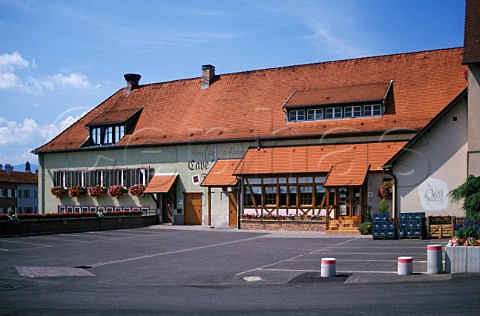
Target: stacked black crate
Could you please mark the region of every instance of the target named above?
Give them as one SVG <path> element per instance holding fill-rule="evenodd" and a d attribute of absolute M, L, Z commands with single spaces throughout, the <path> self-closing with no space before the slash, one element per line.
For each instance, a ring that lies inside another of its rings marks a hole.
<path fill-rule="evenodd" d="M 398 234 L 399 238 L 416 238 L 423 239 L 425 236 L 425 212 L 419 212 L 415 213 L 400 213 L 400 221 L 398 230 Z"/>
<path fill-rule="evenodd" d="M 396 239 L 396 224 L 394 220 L 390 220 L 389 214 L 372 214 L 372 235 L 373 239 Z"/>

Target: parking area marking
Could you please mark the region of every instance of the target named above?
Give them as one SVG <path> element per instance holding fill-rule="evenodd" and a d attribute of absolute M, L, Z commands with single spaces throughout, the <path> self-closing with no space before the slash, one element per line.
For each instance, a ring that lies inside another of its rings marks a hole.
<path fill-rule="evenodd" d="M 253 272 L 254 271 L 260 270 L 264 270 L 267 268 L 286 262 L 306 256 L 314 254 L 318 253 L 317 252 L 317 251 L 339 246 L 340 245 L 348 243 L 357 239 L 359 237 L 351 239 L 345 241 L 328 246 L 324 248 L 319 249 L 306 253 L 289 258 L 285 259 L 266 265 L 265 265 L 248 270 L 236 274 L 237 277 L 238 276 Z"/>
<path fill-rule="evenodd" d="M 205 249 L 237 243 L 243 242 L 256 239 L 262 238 L 262 236 L 255 236 L 257 237 L 246 238 L 244 239 L 231 241 L 203 246 L 194 247 L 159 253 L 134 257 L 131 257 L 122 259 L 103 262 L 91 264 L 88 265 L 94 268 L 102 266 L 122 263 L 140 260 L 153 258 L 157 257 L 194 251 Z"/>

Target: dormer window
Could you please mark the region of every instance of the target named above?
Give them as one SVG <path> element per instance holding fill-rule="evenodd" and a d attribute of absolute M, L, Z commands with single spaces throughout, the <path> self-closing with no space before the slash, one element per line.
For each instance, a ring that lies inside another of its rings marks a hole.
<path fill-rule="evenodd" d="M 97 116 L 86 125 L 90 131 L 90 139 L 82 146 L 97 146 L 114 145 L 120 142 L 125 135 L 133 132 L 137 121 L 140 115 L 142 109 L 131 109 L 129 110 L 107 111 Z"/>
<path fill-rule="evenodd" d="M 387 107 L 394 107 L 393 90 L 393 80 L 388 83 L 383 83 L 367 84 L 355 86 L 331 88 L 314 90 L 294 91 L 287 101 L 283 106 L 286 112 L 288 122 L 297 122 L 325 120 L 347 118 L 354 118 L 378 116 L 383 115 Z"/>

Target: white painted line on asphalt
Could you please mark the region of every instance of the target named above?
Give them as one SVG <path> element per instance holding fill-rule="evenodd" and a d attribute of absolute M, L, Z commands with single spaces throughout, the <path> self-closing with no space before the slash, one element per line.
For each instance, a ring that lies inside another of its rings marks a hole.
<path fill-rule="evenodd" d="M 205 249 L 220 246 L 243 242 L 258 239 L 263 237 L 261 236 L 257 236 L 255 237 L 247 238 L 239 240 L 232 241 L 202 246 L 187 248 L 174 251 L 165 252 L 153 254 L 127 258 L 92 264 L 86 264 L 89 266 L 94 267 L 92 268 L 108 265 L 128 262 L 140 260 L 145 259 L 155 258 L 156 257 L 193 251 Z"/>
<path fill-rule="evenodd" d="M 11 250 L 0 248 L 0 251 L 7 251 L 7 252 Z"/>
<path fill-rule="evenodd" d="M 288 269 L 272 268 L 269 268 L 265 269 L 260 269 L 256 271 L 273 271 L 290 272 L 321 272 L 321 270 L 302 270 L 304 269 L 299 270 L 295 269 Z"/>
<path fill-rule="evenodd" d="M 25 244 L 37 246 L 41 248 L 44 247 L 52 247 L 52 245 L 39 244 L 35 243 L 24 242 L 20 241 L 8 240 L 0 240 L 0 241 L 10 243 L 12 243 Z"/>
<path fill-rule="evenodd" d="M 351 239 L 320 249 L 316 250 L 296 256 L 282 260 L 266 265 L 258 267 L 245 271 L 236 274 L 236 276 L 238 276 L 258 270 L 261 270 L 281 263 L 290 261 L 291 260 L 303 257 L 309 255 L 314 254 L 318 251 L 323 249 L 327 249 L 341 245 L 356 240 L 361 237 L 358 237 Z"/>
<path fill-rule="evenodd" d="M 314 254 L 324 255 L 328 254 L 337 255 L 399 255 L 399 253 L 398 252 L 388 253 L 381 253 L 371 252 L 367 253 L 363 252 L 356 252 L 358 253 L 352 252 L 325 252 L 325 253 L 318 251 L 317 250 Z"/>
<path fill-rule="evenodd" d="M 66 238 L 63 236 L 59 236 L 58 238 L 54 237 L 37 236 L 33 237 L 39 239 L 53 240 L 65 242 L 85 243 L 89 243 L 87 241 L 83 241 L 72 239 Z M 67 245 L 66 243 L 62 243 L 62 245 Z M 33 238 L 32 236 L 31 238 Z"/>

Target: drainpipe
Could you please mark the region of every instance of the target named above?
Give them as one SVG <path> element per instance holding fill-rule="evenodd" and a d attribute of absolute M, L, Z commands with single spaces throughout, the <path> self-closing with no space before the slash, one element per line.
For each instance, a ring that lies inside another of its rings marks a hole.
<path fill-rule="evenodd" d="M 397 179 L 394 173 L 393 172 L 393 165 L 384 165 L 386 166 L 382 166 L 383 172 L 388 175 L 392 176 L 393 181 L 392 200 L 392 216 L 394 219 L 398 218 L 397 209 Z"/>

